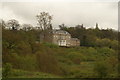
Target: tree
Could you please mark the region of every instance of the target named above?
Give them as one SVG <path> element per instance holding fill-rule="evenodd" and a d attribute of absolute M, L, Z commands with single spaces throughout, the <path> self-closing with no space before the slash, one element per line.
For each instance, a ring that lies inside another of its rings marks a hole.
<path fill-rule="evenodd" d="M 36 16 L 37 18 L 38 24 L 40 28 L 41 31 L 42 29 L 42 32 L 40 34 L 40 42 L 51 42 L 52 39 L 51 35 L 52 25 L 51 23 L 52 17 L 53 16 L 49 15 L 50 14 L 46 12 L 42 12 Z"/>
<path fill-rule="evenodd" d="M 7 27 L 10 29 L 14 30 L 18 30 L 20 26 L 19 22 L 16 20 L 14 19 L 12 19 L 7 22 Z"/>
<path fill-rule="evenodd" d="M 82 61 L 83 61 L 87 58 L 85 57 L 80 53 L 74 52 L 69 52 L 67 55 L 68 58 L 75 64 L 80 64 L 81 62 Z"/>
<path fill-rule="evenodd" d="M 98 23 L 96 23 L 96 28 L 94 29 L 99 30 Z"/>
<path fill-rule="evenodd" d="M 64 23 L 60 25 L 59 24 L 59 28 L 62 30 L 66 29 L 67 28 Z"/>
<path fill-rule="evenodd" d="M 99 47 L 107 47 L 111 48 L 112 41 L 110 39 L 106 38 L 102 39 L 96 39 L 96 45 Z"/>
<path fill-rule="evenodd" d="M 38 66 L 39 69 L 37 70 L 40 70 L 42 72 L 46 72 L 56 74 L 60 74 L 61 73 L 60 68 L 58 64 L 58 62 L 56 58 L 55 58 L 53 54 L 52 55 L 50 50 L 47 50 L 50 52 L 48 53 L 45 51 L 40 51 L 36 52 L 36 58 Z"/>
<path fill-rule="evenodd" d="M 108 57 L 108 59 L 106 61 L 110 64 L 111 68 L 111 70 L 115 71 L 116 69 L 117 71 L 118 59 L 116 56 L 110 56 L 112 57 Z"/>
<path fill-rule="evenodd" d="M 76 28 L 84 28 L 83 24 L 79 25 L 76 25 Z"/>
<path fill-rule="evenodd" d="M 27 31 L 32 30 L 33 26 L 30 24 L 23 24 L 22 27 L 23 30 Z"/>
<path fill-rule="evenodd" d="M 6 25 L 5 21 L 1 19 L 0 22 L 0 28 L 1 26 L 3 30 L 6 26 Z"/>
<path fill-rule="evenodd" d="M 107 76 L 109 72 L 108 73 L 109 70 L 108 65 L 104 62 L 97 62 L 94 67 L 94 71 L 95 71 L 99 78 L 103 78 Z"/>
<path fill-rule="evenodd" d="M 41 30 L 51 29 L 52 28 L 51 19 L 52 21 L 52 16 L 50 15 L 48 15 L 50 14 L 46 12 L 42 12 L 36 16 L 37 18 L 38 24 Z"/>
<path fill-rule="evenodd" d="M 7 63 L 6 63 L 3 69 L 3 73 L 2 74 L 4 78 L 6 78 L 11 74 L 12 66 L 11 64 Z"/>
<path fill-rule="evenodd" d="M 119 43 L 118 45 L 119 42 L 116 40 L 112 40 L 111 43 L 111 48 L 117 50 L 118 50 Z"/>

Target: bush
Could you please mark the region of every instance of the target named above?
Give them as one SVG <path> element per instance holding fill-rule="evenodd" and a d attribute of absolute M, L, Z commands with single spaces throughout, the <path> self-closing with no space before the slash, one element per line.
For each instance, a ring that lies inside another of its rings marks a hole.
<path fill-rule="evenodd" d="M 85 58 L 81 53 L 75 52 L 71 52 L 65 55 L 69 58 L 69 59 L 73 61 L 73 63 L 78 64 L 82 63 L 81 62 L 81 60 L 85 60 Z"/>
<path fill-rule="evenodd" d="M 57 60 L 56 59 L 52 54 L 44 52 L 39 51 L 39 52 L 36 53 L 36 58 L 38 66 L 39 71 L 51 73 L 56 74 L 60 74 L 60 72 L 61 72 L 59 67 L 58 64 Z"/>
<path fill-rule="evenodd" d="M 29 71 L 33 70 L 32 71 L 36 69 L 36 64 L 37 66 L 36 61 L 35 57 L 36 58 L 34 55 L 34 54 L 25 55 L 23 56 L 24 55 L 19 55 L 15 53 L 11 53 L 11 54 L 4 55 L 4 56 L 6 59 L 5 58 L 4 63 L 8 63 L 12 64 L 12 67 L 16 69 L 31 70 Z"/>
<path fill-rule="evenodd" d="M 97 62 L 94 67 L 94 70 L 96 74 L 97 74 L 99 78 L 102 78 L 107 77 L 109 72 L 107 71 L 109 70 L 108 65 L 104 62 Z"/>
<path fill-rule="evenodd" d="M 3 78 L 8 78 L 6 77 L 10 76 L 12 68 L 12 65 L 10 63 L 6 63 L 3 67 L 3 69 L 2 74 Z"/>
<path fill-rule="evenodd" d="M 110 56 L 115 56 L 116 55 L 115 50 L 111 49 L 107 47 L 103 47 L 103 48 L 98 49 L 100 48 L 97 49 L 99 56 L 103 56 L 101 57 L 105 59 Z"/>
<path fill-rule="evenodd" d="M 18 42 L 17 49 L 15 49 L 17 53 L 22 54 L 31 54 L 32 52 L 30 44 L 26 42 L 22 41 L 19 43 Z"/>

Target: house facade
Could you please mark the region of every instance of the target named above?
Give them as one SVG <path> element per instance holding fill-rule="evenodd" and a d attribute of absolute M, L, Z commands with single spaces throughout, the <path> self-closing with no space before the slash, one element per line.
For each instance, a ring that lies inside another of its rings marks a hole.
<path fill-rule="evenodd" d="M 51 43 L 53 43 L 60 46 L 70 46 L 71 39 L 71 35 L 66 31 L 60 30 L 53 30 L 53 42 Z"/>
<path fill-rule="evenodd" d="M 53 30 L 50 32 L 49 33 L 44 41 L 47 42 L 55 44 L 59 46 L 70 47 L 80 46 L 80 40 L 76 38 L 72 38 L 70 33 L 66 32 L 68 31 L 60 30 Z M 43 37 L 42 35 L 41 37 Z"/>

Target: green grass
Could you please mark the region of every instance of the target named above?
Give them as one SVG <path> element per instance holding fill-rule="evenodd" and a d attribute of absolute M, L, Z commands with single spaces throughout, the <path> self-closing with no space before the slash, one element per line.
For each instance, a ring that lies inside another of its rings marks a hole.
<path fill-rule="evenodd" d="M 17 69 L 13 69 L 11 73 L 11 75 L 9 75 L 9 78 L 60 78 L 62 77 L 58 76 L 52 74 L 40 72 L 26 71 Z"/>

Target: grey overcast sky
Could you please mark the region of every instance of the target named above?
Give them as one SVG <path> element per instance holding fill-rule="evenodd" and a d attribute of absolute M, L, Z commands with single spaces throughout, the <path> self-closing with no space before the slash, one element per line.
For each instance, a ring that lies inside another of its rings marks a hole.
<path fill-rule="evenodd" d="M 0 7 L 0 18 L 1 18 L 6 21 L 10 19 L 14 19 L 18 20 L 20 24 L 26 23 L 31 24 L 34 26 L 38 25 L 37 24 L 37 21 L 35 16 L 40 12 L 44 12 L 42 11 L 49 12 L 52 16 L 53 14 L 53 19 L 52 24 L 53 22 L 53 27 L 58 28 L 58 25 L 63 23 L 68 26 L 70 27 L 74 27 L 75 25 L 82 24 L 87 28 L 92 27 L 92 28 L 95 27 L 96 22 L 98 23 L 100 28 L 107 28 L 118 29 L 118 2 L 82 2 L 76 1 L 72 0 L 74 1 L 68 1 L 54 2 L 56 1 L 49 2 L 45 1 L 47 2 L 42 1 L 40 2 L 1 2 L 0 5 L 3 5 L 1 6 Z"/>

